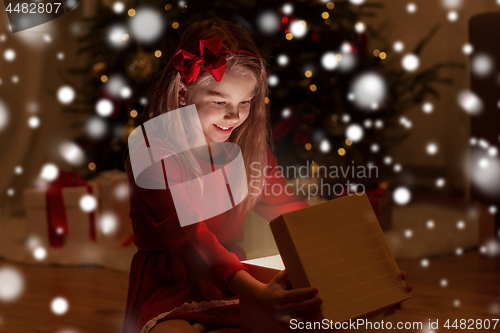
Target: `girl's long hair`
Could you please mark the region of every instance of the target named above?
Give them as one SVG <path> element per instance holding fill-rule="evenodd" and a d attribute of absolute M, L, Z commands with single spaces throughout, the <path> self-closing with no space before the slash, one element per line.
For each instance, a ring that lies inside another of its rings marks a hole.
<path fill-rule="evenodd" d="M 273 150 L 270 138 L 270 125 L 268 104 L 265 103 L 265 99 L 268 94 L 267 77 L 267 65 L 254 42 L 244 29 L 233 23 L 216 17 L 192 24 L 183 34 L 176 50 L 183 49 L 194 54 L 198 53 L 198 40 L 222 36 L 222 50 L 243 50 L 253 52 L 257 57 L 242 53 L 230 53 L 225 56 L 227 61 L 225 72 L 240 74 L 247 70 L 252 73 L 256 80 L 256 91 L 251 103 L 249 116 L 240 126 L 234 129 L 227 141 L 238 145 L 242 152 L 247 178 L 248 195 L 237 207 L 239 212 L 246 212 L 257 203 L 262 192 L 265 169 L 267 165 L 267 149 Z M 173 54 L 156 87 L 149 106 L 149 113 L 145 108 L 140 118 L 144 122 L 167 112 L 179 109 L 178 95 L 181 78 L 179 71 L 175 69 L 172 63 Z M 188 88 L 188 94 L 186 102 L 191 94 L 196 94 L 196 89 L 216 80 L 207 71 L 201 70 L 196 81 L 186 84 Z M 193 154 L 180 154 L 183 164 L 191 166 L 187 170 L 190 174 L 187 178 L 194 179 L 202 174 Z M 164 124 L 165 130 L 171 133 L 179 132 L 179 135 L 189 141 L 189 137 L 183 133 L 182 119 L 179 119 L 179 123 Z M 128 151 L 124 158 L 125 169 L 129 174 L 131 169 L 130 155 Z"/>

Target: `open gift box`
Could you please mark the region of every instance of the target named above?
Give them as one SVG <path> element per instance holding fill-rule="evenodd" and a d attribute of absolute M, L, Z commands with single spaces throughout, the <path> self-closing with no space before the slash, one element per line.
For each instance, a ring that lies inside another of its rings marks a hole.
<path fill-rule="evenodd" d="M 361 324 L 371 322 L 373 326 L 356 326 L 365 332 L 378 331 L 376 322 L 394 326 L 394 305 L 409 299 L 410 295 L 406 288 L 406 283 L 400 278 L 400 271 L 387 243 L 367 196 L 358 193 L 281 215 L 269 223 L 281 255 L 252 260 L 243 261 L 253 276 L 264 283 L 268 283 L 281 270 L 285 267 L 292 288 L 299 288 L 313 286 L 319 289 L 318 296 L 324 300 L 322 305 L 304 317 L 304 325 L 316 323 L 318 332 L 330 331 L 346 331 L 354 327 L 347 324 L 353 321 Z M 265 332 L 287 332 L 296 331 L 299 326 L 298 322 L 281 322 L 256 304 L 240 298 L 241 329 L 242 333 Z"/>

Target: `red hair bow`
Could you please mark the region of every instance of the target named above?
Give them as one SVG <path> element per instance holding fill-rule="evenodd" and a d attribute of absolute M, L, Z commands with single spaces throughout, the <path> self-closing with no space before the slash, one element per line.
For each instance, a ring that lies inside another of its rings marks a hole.
<path fill-rule="evenodd" d="M 173 64 L 176 69 L 180 71 L 181 77 L 185 79 L 187 83 L 197 80 L 202 67 L 212 75 L 217 82 L 220 82 L 223 76 L 226 66 L 226 61 L 225 54 L 233 52 L 241 52 L 256 56 L 256 55 L 251 52 L 242 50 L 235 50 L 221 51 L 222 41 L 222 36 L 206 39 L 199 41 L 199 55 L 193 54 L 183 49 L 179 49 L 173 57 Z"/>
<path fill-rule="evenodd" d="M 173 63 L 175 68 L 180 71 L 181 76 L 185 79 L 187 83 L 197 80 L 202 64 L 204 69 L 210 73 L 214 77 L 217 82 L 220 82 L 224 73 L 226 65 L 226 59 L 221 53 L 222 37 L 216 37 L 199 41 L 199 56 L 182 49 L 178 50 L 173 59 Z"/>

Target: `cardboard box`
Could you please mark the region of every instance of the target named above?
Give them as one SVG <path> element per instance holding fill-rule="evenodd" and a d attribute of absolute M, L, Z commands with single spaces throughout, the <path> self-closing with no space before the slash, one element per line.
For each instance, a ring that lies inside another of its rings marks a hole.
<path fill-rule="evenodd" d="M 324 318 L 335 323 L 340 323 L 353 319 L 363 318 L 372 322 L 384 320 L 393 322 L 394 310 L 393 306 L 410 298 L 405 282 L 400 277 L 400 271 L 392 254 L 366 194 L 360 195 L 355 194 L 330 201 L 285 214 L 271 221 L 270 225 L 290 281 L 293 288 L 299 288 L 313 286 L 319 289 L 318 296 L 323 299 L 323 304 L 305 320 L 311 322 L 321 322 Z M 256 305 L 252 304 L 243 299 L 240 303 L 242 333 L 297 331 L 288 329 Z M 266 284 L 280 271 L 279 267 L 245 261 L 252 275 Z M 326 332 L 324 328 L 317 332 Z"/>

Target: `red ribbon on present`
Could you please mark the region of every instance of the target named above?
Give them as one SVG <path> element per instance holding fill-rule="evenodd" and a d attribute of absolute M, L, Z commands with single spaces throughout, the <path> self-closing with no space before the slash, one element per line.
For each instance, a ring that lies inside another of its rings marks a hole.
<path fill-rule="evenodd" d="M 180 71 L 181 77 L 185 79 L 187 83 L 192 81 L 196 81 L 200 72 L 202 67 L 213 76 L 216 81 L 220 82 L 223 76 L 226 66 L 226 60 L 225 55 L 229 53 L 245 53 L 256 57 L 255 53 L 243 50 L 231 50 L 221 51 L 222 45 L 222 36 L 206 39 L 199 41 L 199 54 L 193 54 L 183 49 L 179 49 L 174 56 L 172 62 L 175 68 Z"/>
<path fill-rule="evenodd" d="M 46 201 L 47 223 L 49 238 L 49 244 L 53 247 L 61 247 L 64 243 L 64 236 L 68 234 L 68 229 L 66 213 L 62 193 L 62 187 L 70 187 L 85 186 L 87 189 L 89 194 L 92 194 L 92 189 L 90 185 L 75 172 L 66 172 L 63 170 L 59 170 L 58 177 L 53 181 L 49 183 L 46 192 Z M 95 243 L 96 239 L 95 218 L 94 211 L 89 213 L 90 221 L 90 237 Z"/>

